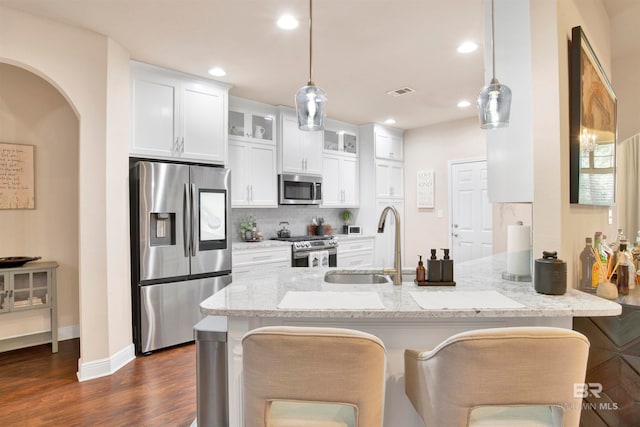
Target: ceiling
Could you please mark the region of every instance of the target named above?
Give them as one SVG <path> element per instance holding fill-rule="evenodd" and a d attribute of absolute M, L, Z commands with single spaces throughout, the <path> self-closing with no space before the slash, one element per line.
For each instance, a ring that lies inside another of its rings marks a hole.
<path fill-rule="evenodd" d="M 328 115 L 333 118 L 357 124 L 381 122 L 390 117 L 397 119 L 396 127 L 409 129 L 452 120 L 475 116 L 474 100 L 484 83 L 483 50 L 482 0 L 322 0 L 314 2 L 313 43 L 313 80 L 329 96 Z M 230 94 L 276 105 L 293 105 L 294 93 L 308 81 L 308 1 L 301 0 L 0 0 L 0 5 L 38 15 L 107 35 L 124 46 L 134 59 L 206 77 L 208 68 L 219 66 L 226 70 L 226 76 L 216 79 L 233 85 Z M 300 19 L 300 26 L 292 31 L 280 30 L 274 23 L 284 11 Z M 637 0 L 604 0 L 609 14 L 622 12 L 635 6 Z M 457 45 L 468 40 L 475 41 L 481 48 L 467 55 L 456 52 Z M 394 98 L 385 92 L 409 86 L 416 92 Z M 464 110 L 455 106 L 462 98 L 473 104 Z"/>

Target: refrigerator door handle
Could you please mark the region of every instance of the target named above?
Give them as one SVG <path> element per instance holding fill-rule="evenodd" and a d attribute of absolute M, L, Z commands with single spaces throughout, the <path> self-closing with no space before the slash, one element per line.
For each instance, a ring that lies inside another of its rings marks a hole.
<path fill-rule="evenodd" d="M 190 233 L 189 229 L 190 207 L 190 197 L 189 192 L 188 185 L 186 182 L 184 185 L 183 210 L 183 236 L 184 256 L 189 258 L 190 244 Z"/>
<path fill-rule="evenodd" d="M 196 198 L 196 189 L 195 184 L 191 183 L 191 234 L 190 238 L 191 250 L 191 255 L 196 256 L 195 230 L 196 228 L 196 214 L 195 210 Z"/>

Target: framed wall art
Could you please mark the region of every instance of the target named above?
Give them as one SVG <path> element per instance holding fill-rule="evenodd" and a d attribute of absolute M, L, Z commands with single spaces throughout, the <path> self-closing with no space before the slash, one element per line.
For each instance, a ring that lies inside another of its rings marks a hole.
<path fill-rule="evenodd" d="M 617 131 L 617 100 L 612 87 L 604 71 L 580 26 L 572 28 L 572 37 L 569 50 L 570 116 L 570 202 L 579 204 L 609 206 L 613 205 L 615 201 L 616 145 Z"/>
<path fill-rule="evenodd" d="M 417 172 L 417 208 L 434 208 L 434 170 L 422 170 Z"/>
<path fill-rule="evenodd" d="M 0 143 L 0 209 L 35 209 L 34 184 L 34 146 L 30 145 L 26 145 L 5 143 Z"/>

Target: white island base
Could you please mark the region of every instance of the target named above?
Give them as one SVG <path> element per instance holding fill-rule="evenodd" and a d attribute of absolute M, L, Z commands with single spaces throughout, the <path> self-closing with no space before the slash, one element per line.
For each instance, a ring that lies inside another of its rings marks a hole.
<path fill-rule="evenodd" d="M 228 351 L 229 427 L 244 427 L 242 408 L 242 351 L 241 340 L 244 334 L 250 330 L 264 326 L 282 325 L 287 326 L 308 326 L 341 327 L 364 331 L 379 337 L 385 345 L 387 356 L 387 378 L 385 394 L 384 426 L 423 427 L 423 424 L 404 392 L 404 350 L 408 348 L 421 349 L 431 349 L 447 338 L 459 332 L 483 328 L 515 326 L 553 326 L 571 329 L 572 317 L 554 318 L 527 318 L 523 317 L 511 318 L 415 319 L 334 319 L 285 318 L 228 317 Z"/>

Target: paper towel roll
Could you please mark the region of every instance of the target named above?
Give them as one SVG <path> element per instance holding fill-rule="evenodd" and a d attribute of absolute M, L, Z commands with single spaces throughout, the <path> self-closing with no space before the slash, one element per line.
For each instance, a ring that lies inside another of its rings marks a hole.
<path fill-rule="evenodd" d="M 516 225 L 509 225 L 507 233 L 507 273 L 522 276 L 531 276 L 531 263 L 530 226 L 525 226 L 520 223 Z"/>

